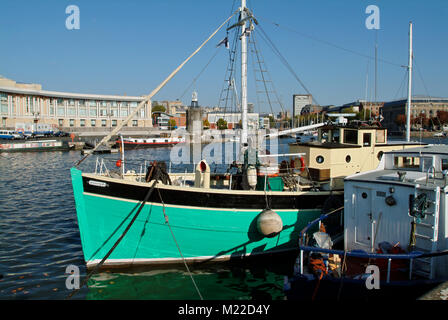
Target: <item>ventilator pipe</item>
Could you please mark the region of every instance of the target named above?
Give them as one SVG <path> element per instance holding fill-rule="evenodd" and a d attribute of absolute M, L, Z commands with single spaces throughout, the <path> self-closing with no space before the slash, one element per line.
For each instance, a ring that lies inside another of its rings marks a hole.
<path fill-rule="evenodd" d="M 198 164 L 195 169 L 195 180 L 194 187 L 201 188 L 210 188 L 210 167 L 205 160 L 201 160 Z"/>

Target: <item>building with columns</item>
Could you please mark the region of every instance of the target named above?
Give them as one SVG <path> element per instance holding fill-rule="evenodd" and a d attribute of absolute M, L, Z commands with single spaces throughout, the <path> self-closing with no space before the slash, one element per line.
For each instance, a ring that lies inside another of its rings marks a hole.
<path fill-rule="evenodd" d="M 102 131 L 106 128 L 115 127 L 125 120 L 144 98 L 143 96 L 100 95 L 50 91 L 42 90 L 41 84 L 23 84 L 0 76 L 0 128 L 15 128 L 16 123 L 34 123 L 49 124 L 62 130 L 71 131 Z M 128 123 L 127 127 L 152 127 L 151 110 L 151 101 L 149 101 L 141 111 Z"/>

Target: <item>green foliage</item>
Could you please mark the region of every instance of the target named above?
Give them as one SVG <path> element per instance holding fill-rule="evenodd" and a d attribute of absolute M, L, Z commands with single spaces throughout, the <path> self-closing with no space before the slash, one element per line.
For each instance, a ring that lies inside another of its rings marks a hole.
<path fill-rule="evenodd" d="M 173 130 L 176 126 L 176 121 L 173 119 L 169 119 L 168 124 L 168 125 L 170 128 L 170 130 Z"/>
<path fill-rule="evenodd" d="M 160 105 L 157 105 L 152 107 L 152 112 L 166 112 L 166 108 L 164 106 Z"/>
<path fill-rule="evenodd" d="M 227 121 L 226 122 L 223 118 L 219 118 L 221 119 L 218 119 L 217 123 L 216 123 L 219 130 L 224 130 L 228 128 Z"/>

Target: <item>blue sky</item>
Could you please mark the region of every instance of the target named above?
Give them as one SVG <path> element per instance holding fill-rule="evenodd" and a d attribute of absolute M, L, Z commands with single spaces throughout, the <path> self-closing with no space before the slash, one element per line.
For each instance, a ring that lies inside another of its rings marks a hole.
<path fill-rule="evenodd" d="M 2 0 L 0 15 L 0 75 L 22 82 L 41 83 L 46 90 L 87 93 L 141 95 L 149 93 L 230 15 L 234 0 L 156 0 L 111 1 L 73 0 L 50 0 L 38 1 Z M 378 43 L 378 58 L 388 62 L 378 62 L 378 100 L 387 101 L 406 96 L 405 69 L 399 66 L 407 64 L 408 54 L 408 23 L 412 20 L 414 24 L 414 48 L 416 67 L 414 74 L 414 94 L 448 97 L 448 0 L 373 1 L 349 0 L 342 1 L 326 0 L 307 1 L 301 0 L 248 0 L 248 4 L 258 19 L 262 28 L 320 104 L 340 104 L 365 98 L 367 76 L 367 99 L 374 99 L 373 87 L 374 61 L 364 56 L 374 57 L 375 36 Z M 216 45 L 226 34 L 223 29 L 170 83 L 155 96 L 154 100 L 174 100 L 179 98 L 188 105 L 193 88 L 198 90 L 200 105 L 217 105 L 225 77 L 228 53 L 223 46 L 216 54 Z M 292 95 L 306 92 L 268 46 L 258 37 L 259 45 L 272 79 L 285 108 L 292 109 Z M 380 31 L 368 30 L 365 26 L 366 15 L 365 10 L 368 5 L 377 5 L 380 10 Z M 77 5 L 80 10 L 80 30 L 67 30 L 65 26 L 66 15 L 65 10 L 68 5 Z M 190 90 L 181 96 L 215 52 L 216 57 Z M 249 93 L 249 101 L 256 102 L 255 94 Z"/>

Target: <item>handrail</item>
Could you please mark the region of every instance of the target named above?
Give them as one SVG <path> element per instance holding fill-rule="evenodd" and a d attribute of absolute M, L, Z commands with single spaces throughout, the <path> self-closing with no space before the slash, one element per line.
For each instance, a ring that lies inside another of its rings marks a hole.
<path fill-rule="evenodd" d="M 343 209 L 342 207 L 322 215 L 318 218 L 310 222 L 300 233 L 300 241 L 299 245 L 300 253 L 300 273 L 303 274 L 303 252 L 318 252 L 320 253 L 337 255 L 347 257 L 352 257 L 370 259 L 384 259 L 388 260 L 387 269 L 387 283 L 390 283 L 391 267 L 392 260 L 409 260 L 410 265 L 409 270 L 409 279 L 412 279 L 412 263 L 414 259 L 423 258 L 429 258 L 448 255 L 448 250 L 426 253 L 418 250 L 403 254 L 394 254 L 372 253 L 361 251 L 352 251 L 328 249 L 317 247 L 304 245 L 306 233 L 308 232 L 311 227 L 322 221 L 332 214 Z"/>
<path fill-rule="evenodd" d="M 344 209 L 344 206 L 342 206 L 328 213 L 324 214 L 312 221 L 308 223 L 308 225 L 300 231 L 299 235 L 300 239 L 300 245 L 301 247 L 305 240 L 304 238 L 309 229 L 317 223 L 320 222 L 325 219 L 332 214 L 333 214 L 336 212 L 338 212 Z"/>

